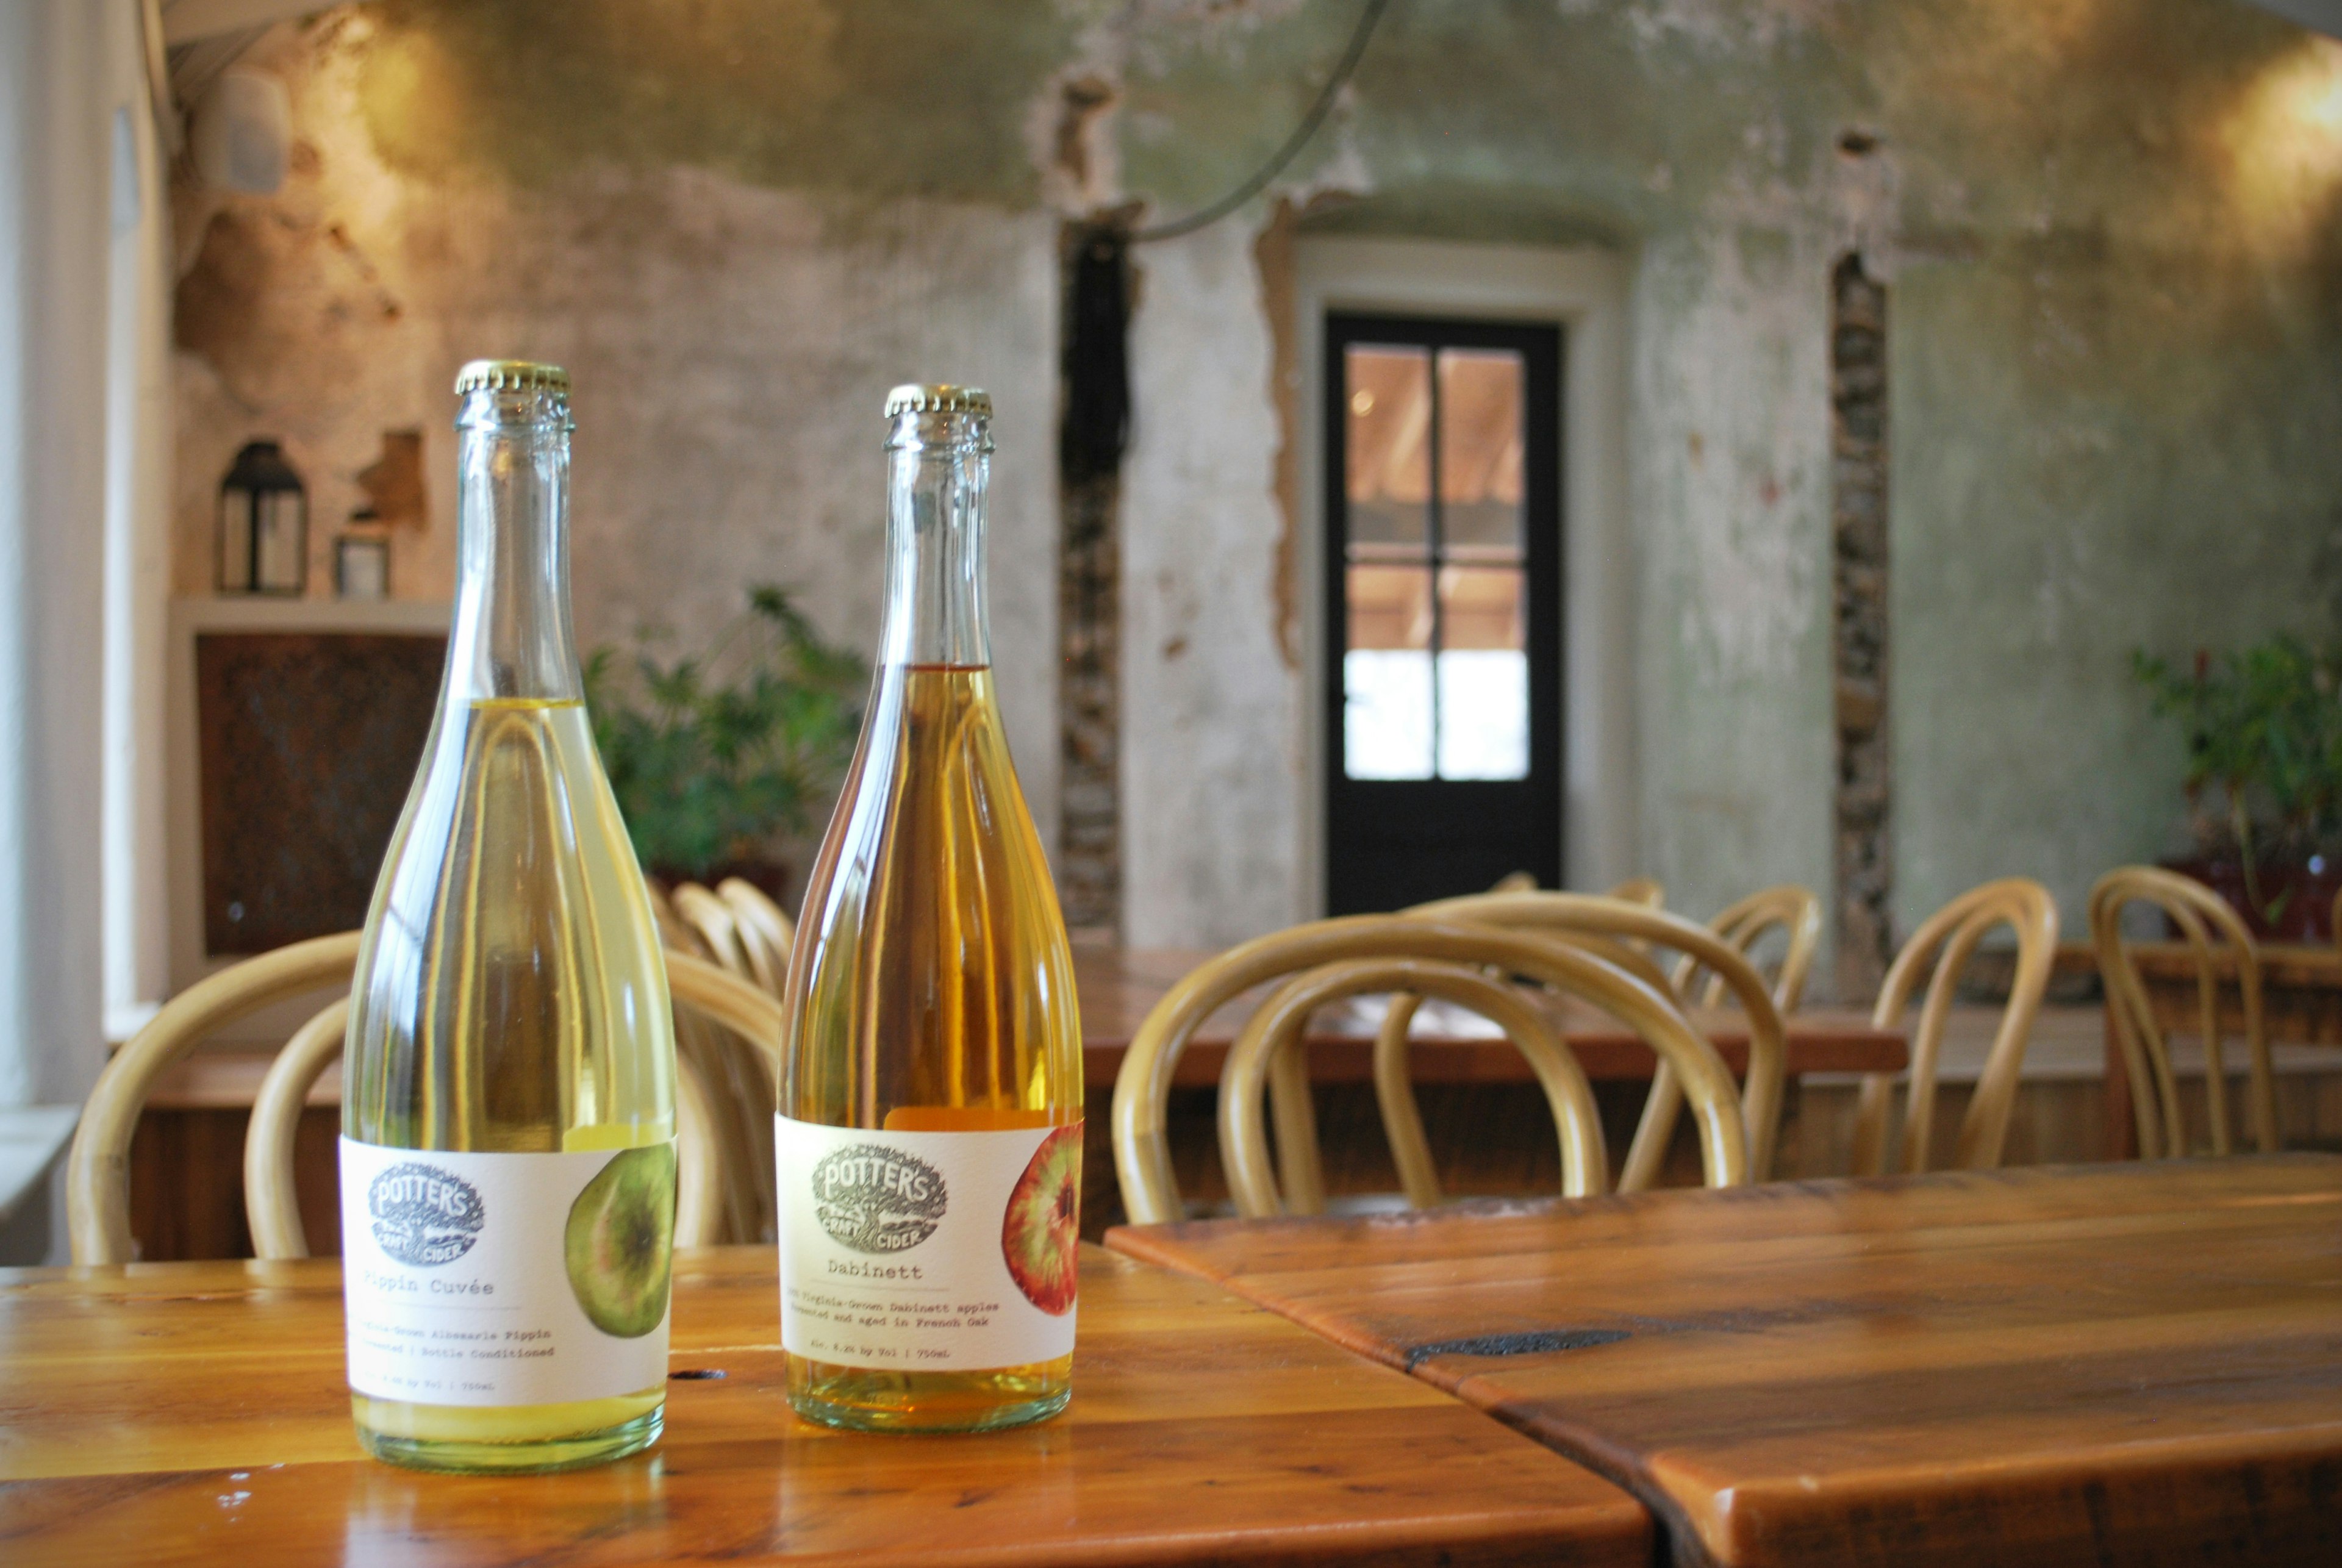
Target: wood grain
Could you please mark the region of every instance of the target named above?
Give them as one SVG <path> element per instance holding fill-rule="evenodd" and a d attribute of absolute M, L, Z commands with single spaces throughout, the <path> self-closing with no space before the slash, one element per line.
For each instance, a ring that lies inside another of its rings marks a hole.
<path fill-rule="evenodd" d="M 2342 1159 L 2291 1155 L 2202 1163 L 2021 1170 L 1562 1201 L 1486 1203 L 1369 1220 L 1236 1221 L 1114 1231 L 1109 1245 L 1220 1283 L 1350 1347 L 1415 1373 L 1626 1484 L 1657 1513 L 1678 1563 L 2332 1563 L 2342 1561 Z"/>
<path fill-rule="evenodd" d="M 716 1249 L 679 1258 L 672 1366 L 668 1413 L 666 1435 L 651 1453 L 598 1469 L 549 1477 L 437 1478 L 362 1459 L 347 1424 L 338 1268 L 329 1261 L 0 1272 L 0 1559 L 17 1568 L 59 1563 L 608 1564 L 647 1562 L 972 1564 L 1106 1563 L 1648 1563 L 1648 1515 L 1616 1488 L 1426 1386 L 1354 1356 L 1205 1284 L 1086 1249 L 1076 1394 L 1066 1417 L 1019 1432 L 976 1437 L 879 1438 L 801 1424 L 783 1402 L 774 1255 L 768 1249 Z"/>

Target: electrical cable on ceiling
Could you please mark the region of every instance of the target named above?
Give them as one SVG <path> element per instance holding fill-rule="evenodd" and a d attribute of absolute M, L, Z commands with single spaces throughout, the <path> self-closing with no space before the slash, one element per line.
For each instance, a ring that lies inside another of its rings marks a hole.
<path fill-rule="evenodd" d="M 1319 129 L 1356 67 L 1389 0 L 1366 0 L 1343 55 L 1297 127 L 1265 165 L 1224 197 L 1183 219 L 1132 231 L 1115 220 L 1097 221 L 1076 230 L 1070 254 L 1071 270 L 1061 363 L 1065 388 L 1059 431 L 1059 473 L 1073 484 L 1086 484 L 1117 476 L 1134 418 L 1129 383 L 1127 337 L 1131 295 L 1127 247 L 1192 234 L 1235 212 L 1268 185 Z"/>
<path fill-rule="evenodd" d="M 1186 217 L 1166 224 L 1142 228 L 1130 235 L 1129 243 L 1142 244 L 1182 236 L 1203 228 L 1233 212 L 1266 188 L 1308 142 L 1329 114 L 1336 98 L 1358 65 L 1388 0 L 1367 0 L 1344 54 L 1311 106 L 1292 135 L 1261 168 L 1222 199 Z"/>

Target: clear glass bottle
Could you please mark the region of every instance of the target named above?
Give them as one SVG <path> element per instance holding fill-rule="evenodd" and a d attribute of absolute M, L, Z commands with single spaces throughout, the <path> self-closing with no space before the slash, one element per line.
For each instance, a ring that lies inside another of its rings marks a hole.
<path fill-rule="evenodd" d="M 890 394 L 888 566 L 880 657 L 859 746 L 808 886 L 790 973 L 777 1137 L 784 1342 L 790 1403 L 809 1420 L 876 1430 L 947 1431 L 1009 1426 L 1054 1414 L 1069 1398 L 1075 1313 L 1083 1103 L 1081 1042 L 1069 947 L 1045 856 L 1015 776 L 995 698 L 986 623 L 985 518 L 991 404 L 980 390 L 906 385 Z"/>
<path fill-rule="evenodd" d="M 644 883 L 590 734 L 571 629 L 567 559 L 568 377 L 555 366 L 477 361 L 459 375 L 459 577 L 439 712 L 374 894 L 356 974 L 345 1054 L 341 1194 L 353 1413 L 362 1444 L 378 1457 L 425 1469 L 506 1471 L 563 1468 L 619 1457 L 655 1442 L 662 1424 L 675 1199 L 674 1043 L 666 973 Z"/>

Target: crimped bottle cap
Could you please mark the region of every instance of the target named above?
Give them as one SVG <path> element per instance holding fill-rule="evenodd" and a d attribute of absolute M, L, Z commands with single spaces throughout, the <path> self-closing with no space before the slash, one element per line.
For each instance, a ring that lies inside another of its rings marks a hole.
<path fill-rule="evenodd" d="M 886 399 L 886 414 L 890 418 L 905 413 L 966 413 L 989 417 L 994 411 L 988 393 L 982 389 L 945 384 L 906 384 L 894 387 Z"/>
<path fill-rule="evenodd" d="M 459 395 L 476 390 L 545 390 L 567 395 L 571 389 L 570 377 L 564 368 L 553 365 L 518 360 L 475 360 L 464 365 L 455 382 L 455 392 Z"/>

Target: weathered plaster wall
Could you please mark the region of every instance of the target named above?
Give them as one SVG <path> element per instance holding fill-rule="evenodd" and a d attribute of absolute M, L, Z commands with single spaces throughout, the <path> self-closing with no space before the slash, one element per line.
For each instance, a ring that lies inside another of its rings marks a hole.
<path fill-rule="evenodd" d="M 1301 230 L 1613 246 L 1634 261 L 1629 462 L 1637 544 L 1639 809 L 1646 863 L 1695 914 L 1767 880 L 1827 885 L 1830 865 L 1828 274 L 1851 245 L 1890 286 L 1897 909 L 1905 925 L 1964 884 L 2017 869 L 2047 877 L 2074 916 L 2097 868 L 2165 849 L 2176 824 L 2177 743 L 2150 727 L 2124 671 L 2133 644 L 2178 650 L 2315 622 L 2330 589 L 2309 570 L 2342 483 L 2337 178 L 2342 178 L 2342 49 L 2225 0 L 1415 0 L 1394 8 L 1326 131 L 1265 198 L 1216 229 L 1136 253 L 1144 281 L 1131 342 L 1138 417 L 1124 495 L 1127 934 L 1146 942 L 1219 941 L 1280 923 L 1296 909 L 1303 690 L 1281 646 L 1272 344 L 1253 243 L 1276 195 L 1307 204 Z M 906 375 L 984 379 L 1003 399 L 996 578 L 1006 691 L 1019 761 L 1049 811 L 1055 257 L 1059 216 L 1130 196 L 1167 216 L 1216 197 L 1283 139 L 1340 47 L 1356 7 L 1286 1 L 848 5 L 836 0 L 385 3 L 274 36 L 307 152 L 285 195 L 181 225 L 209 315 L 182 356 L 182 579 L 202 576 L 210 489 L 236 443 L 261 427 L 292 434 L 330 523 L 386 428 L 421 425 L 444 475 L 446 372 L 475 352 L 564 357 L 580 373 L 579 600 L 590 635 L 718 614 L 748 576 L 796 581 L 831 632 L 866 642 L 876 601 L 876 396 Z M 449 533 L 444 489 L 401 590 L 432 591 Z"/>
<path fill-rule="evenodd" d="M 558 174 L 532 163 L 503 175 L 456 159 L 462 125 L 516 157 L 512 103 L 492 92 L 434 109 L 454 119 L 421 151 L 398 99 L 413 52 L 435 48 L 463 64 L 487 43 L 443 44 L 402 10 L 383 20 L 363 11 L 278 35 L 259 60 L 289 81 L 303 151 L 285 192 L 182 213 L 197 251 L 181 293 L 176 591 L 201 594 L 209 581 L 213 494 L 238 444 L 255 432 L 279 433 L 313 490 L 313 585 L 328 591 L 331 535 L 363 498 L 355 476 L 378 455 L 382 430 L 421 428 L 433 497 L 425 530 L 394 538 L 395 590 L 403 597 L 444 597 L 453 573 L 453 370 L 471 356 L 539 356 L 568 366 L 575 387 L 574 579 L 580 636 L 589 644 L 661 624 L 691 640 L 740 612 L 750 582 L 787 584 L 828 634 L 866 650 L 876 643 L 884 518 L 882 397 L 906 378 L 985 385 L 996 396 L 993 605 L 999 683 L 1012 744 L 1044 834 L 1055 834 L 1055 222 L 1029 205 L 973 200 L 965 183 L 880 202 L 840 195 L 817 182 L 777 189 L 684 160 L 578 156 Z M 594 115 L 571 117 L 590 145 Z"/>
<path fill-rule="evenodd" d="M 2312 570 L 2342 485 L 2335 201 L 2342 183 L 2342 48 L 2226 0 L 2066 0 L 2017 13 L 1981 3 L 1559 3 L 1395 8 L 1326 139 L 1291 175 L 1318 199 L 1303 230 L 1616 245 L 1635 256 L 1633 466 L 1640 563 L 1639 770 L 1645 860 L 1681 907 L 1703 912 L 1766 880 L 1827 885 L 1830 875 L 1828 274 L 1852 246 L 1890 284 L 1895 760 L 1898 925 L 1985 876 L 2024 871 L 2050 882 L 2077 926 L 2087 882 L 2109 864 L 2166 851 L 2177 828 L 2177 741 L 2151 724 L 2127 673 L 2128 649 L 2228 644 L 2327 619 L 2333 589 Z M 1231 180 L 1260 145 L 1194 147 L 1193 130 L 1296 112 L 1348 14 L 1242 11 L 1130 53 L 1124 177 L 1176 213 Z M 1152 423 L 1226 420 L 1229 390 L 1141 375 Z M 1145 644 L 1133 644 L 1132 689 L 1150 689 Z"/>

